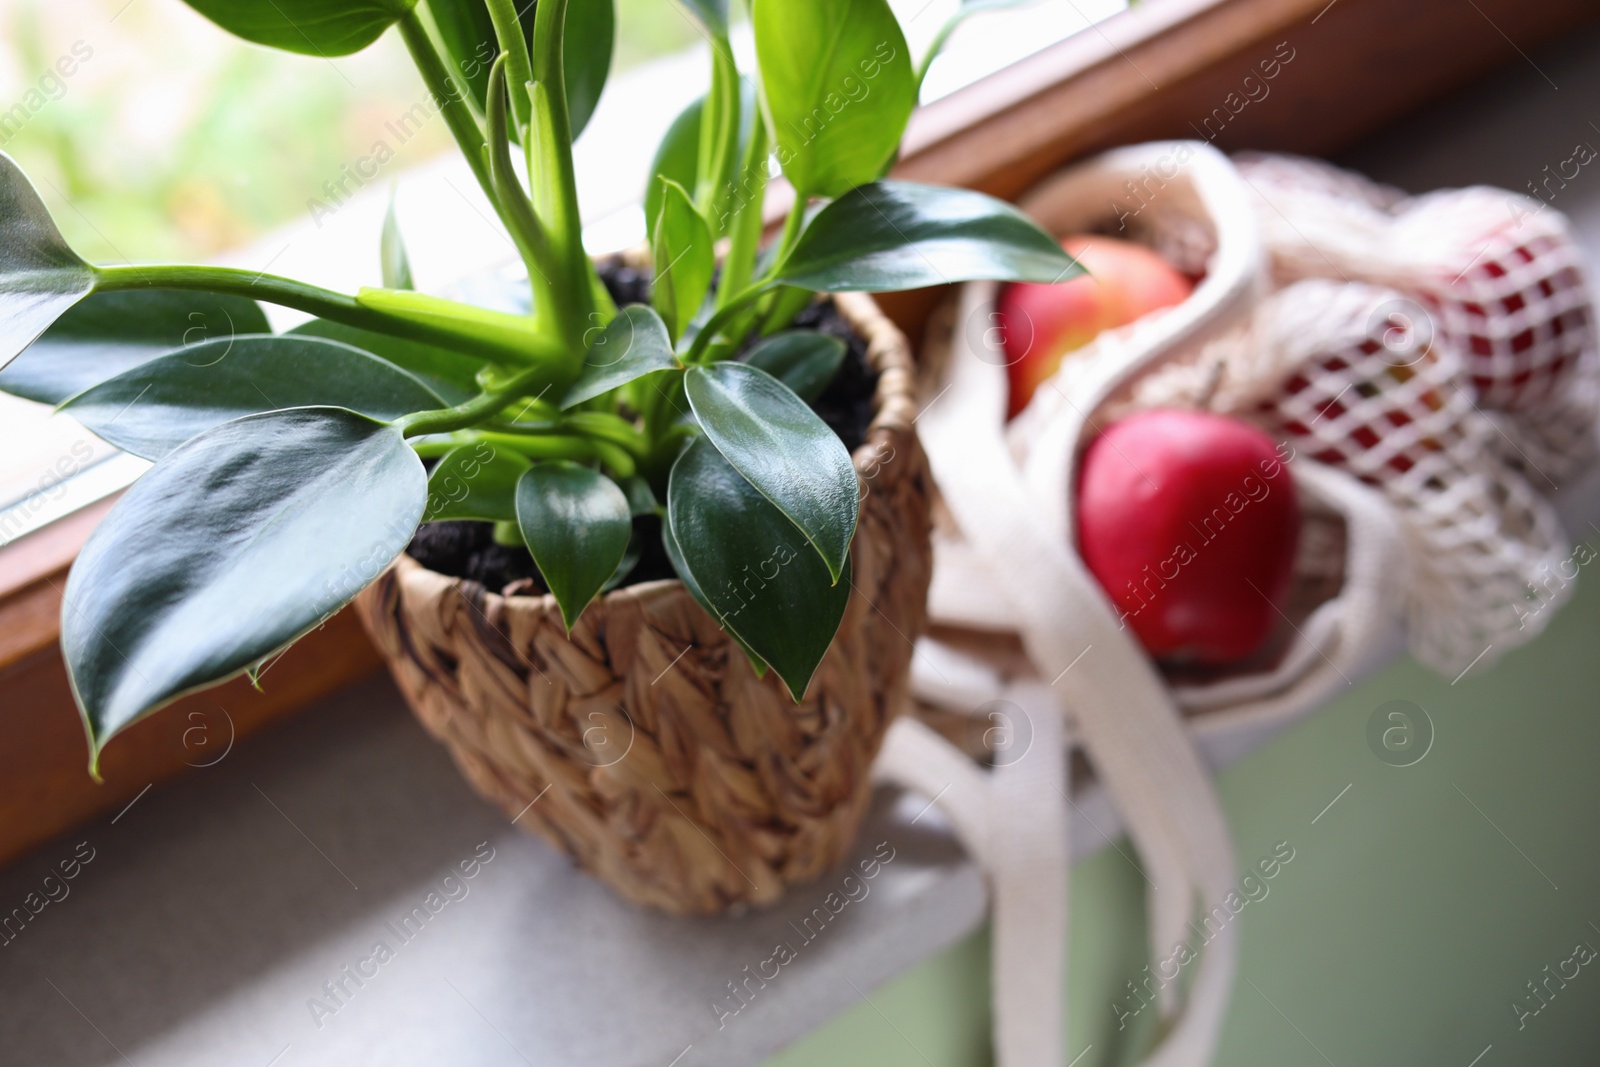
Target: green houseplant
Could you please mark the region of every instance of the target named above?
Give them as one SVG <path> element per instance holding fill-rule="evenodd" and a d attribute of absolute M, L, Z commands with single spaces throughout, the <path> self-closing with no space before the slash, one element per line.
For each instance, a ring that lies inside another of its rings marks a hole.
<path fill-rule="evenodd" d="M 654 283 L 649 302 L 617 307 L 581 246 L 571 143 L 592 112 L 608 70 L 615 22 L 610 0 L 545 0 L 520 12 L 507 0 L 187 0 L 200 13 L 247 41 L 309 55 L 348 55 L 396 26 L 528 272 L 528 314 L 512 314 L 416 292 L 393 212 L 382 236 L 383 286 L 345 295 L 266 274 L 200 266 L 91 266 L 67 247 L 23 173 L 0 155 L 0 389 L 59 405 L 113 444 L 157 463 L 114 508 L 81 553 L 65 591 L 61 643 L 95 760 L 115 733 L 181 695 L 258 666 L 353 599 L 404 551 L 422 521 L 492 520 L 499 540 L 526 544 L 569 632 L 600 591 L 623 581 L 637 553 L 636 519 L 658 515 L 666 553 L 686 589 L 745 653 L 757 677 L 770 670 L 799 701 L 834 637 L 846 607 L 862 489 L 849 451 L 808 404 L 839 368 L 845 345 L 823 333 L 786 329 L 820 294 L 904 289 L 982 278 L 1054 281 L 1078 269 L 1053 240 L 1009 206 L 977 193 L 885 180 L 921 82 L 886 0 L 754 0 L 751 12 L 759 71 L 743 79 L 733 60 L 726 0 L 686 0 L 712 46 L 712 88 L 666 134 L 647 199 Z M 804 544 L 769 576 L 782 610 L 753 610 L 739 591 L 751 568 L 771 566 L 773 540 L 797 532 Z M 798 194 L 780 237 L 762 249 L 762 212 L 772 159 Z M 289 334 L 271 334 L 258 299 L 317 316 Z M 197 315 L 231 325 L 226 338 L 184 345 Z"/>

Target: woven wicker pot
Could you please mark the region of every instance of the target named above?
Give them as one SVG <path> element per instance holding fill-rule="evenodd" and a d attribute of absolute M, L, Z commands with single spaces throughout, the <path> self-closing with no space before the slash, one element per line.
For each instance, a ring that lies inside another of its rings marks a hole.
<path fill-rule="evenodd" d="M 852 553 L 854 590 L 837 635 L 800 704 L 793 701 L 773 674 L 759 680 L 747 659 L 675 579 L 620 588 L 588 607 L 568 639 L 555 600 L 548 596 L 502 596 L 402 558 L 359 598 L 357 610 L 421 723 L 447 747 L 471 784 L 522 826 L 536 832 L 631 901 L 678 914 L 702 914 L 775 901 L 787 887 L 814 879 L 845 857 L 869 801 L 869 770 L 892 716 L 904 705 L 913 640 L 923 628 L 931 561 L 928 464 L 913 430 L 912 358 L 907 341 L 867 296 L 838 296 L 838 310 L 868 343 L 868 359 L 881 374 L 868 438 L 853 456 L 865 493 Z"/>

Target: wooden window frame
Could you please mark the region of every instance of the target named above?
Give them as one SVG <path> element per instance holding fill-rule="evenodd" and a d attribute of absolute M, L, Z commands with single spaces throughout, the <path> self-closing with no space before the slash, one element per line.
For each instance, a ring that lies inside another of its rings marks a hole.
<path fill-rule="evenodd" d="M 1241 108 L 1213 139 L 1222 150 L 1256 148 L 1312 154 L 1334 153 L 1415 107 L 1498 66 L 1526 61 L 1518 54 L 1597 17 L 1589 0 L 1208 0 L 1144 0 L 1140 5 L 1060 42 L 916 113 L 896 176 L 973 187 L 1011 198 L 1062 164 L 1097 149 L 1145 140 L 1195 137 L 1197 122 L 1230 99 L 1283 42 L 1295 51 L 1260 104 Z M 102 761 L 103 785 L 88 778 L 85 740 L 56 644 L 67 569 L 93 527 L 112 505 L 108 498 L 0 549 L 0 864 L 86 820 L 121 809 L 151 784 L 214 760 L 227 744 L 377 670 L 381 661 L 347 612 L 295 646 L 267 676 L 261 693 L 240 679 L 190 697 L 136 725 L 109 747 Z M 884 297 L 885 307 L 915 339 L 938 290 Z M 768 205 L 776 216 L 788 207 L 781 192 Z"/>

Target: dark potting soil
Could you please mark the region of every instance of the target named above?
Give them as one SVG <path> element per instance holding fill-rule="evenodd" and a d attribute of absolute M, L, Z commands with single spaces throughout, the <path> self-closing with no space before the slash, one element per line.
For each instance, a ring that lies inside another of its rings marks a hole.
<path fill-rule="evenodd" d="M 500 545 L 493 540 L 493 524 L 473 521 L 443 521 L 420 526 L 407 550 L 418 563 L 436 572 L 473 581 L 494 592 L 528 578 L 534 586 L 528 593 L 546 590 L 533 559 L 525 547 Z M 829 301 L 808 306 L 793 322 L 791 329 L 811 329 L 843 339 L 849 348 L 838 374 L 811 407 L 852 452 L 863 443 L 872 418 L 878 375 L 866 361 L 866 345 Z M 642 516 L 634 521 L 634 542 L 640 549 L 640 559 L 622 584 L 627 585 L 677 577 L 661 543 L 661 522 L 656 516 Z M 600 264 L 600 276 L 617 305 L 649 302 L 650 275 L 611 259 Z"/>
<path fill-rule="evenodd" d="M 546 588 L 531 555 L 525 547 L 500 545 L 493 540 L 493 524 L 474 521 L 444 521 L 426 524 L 418 529 L 408 549 L 408 554 L 430 570 L 476 582 L 490 590 L 498 592 L 515 582 L 527 579 L 534 584 L 529 593 L 543 593 Z M 653 515 L 635 518 L 633 535 L 641 556 L 623 584 L 633 584 L 677 577 L 662 545 L 660 520 Z"/>
<path fill-rule="evenodd" d="M 792 328 L 810 329 L 845 340 L 848 352 L 835 378 L 811 406 L 819 416 L 840 438 L 848 451 L 853 452 L 863 443 L 874 413 L 874 403 L 879 374 L 869 366 L 866 356 L 866 343 L 843 318 L 831 302 L 811 304 L 795 318 Z"/>
<path fill-rule="evenodd" d="M 422 525 L 416 532 L 407 551 L 419 563 L 433 571 L 478 582 L 487 589 L 498 592 L 511 583 L 526 578 L 538 579 L 538 571 L 526 547 L 500 545 L 493 540 L 493 523 L 472 521 L 441 521 Z"/>

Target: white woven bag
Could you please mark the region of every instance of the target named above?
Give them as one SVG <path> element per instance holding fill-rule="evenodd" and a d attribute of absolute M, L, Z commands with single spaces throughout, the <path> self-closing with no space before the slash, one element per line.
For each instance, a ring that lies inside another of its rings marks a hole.
<path fill-rule="evenodd" d="M 1321 164 L 1272 156 L 1234 163 L 1200 142 L 1163 142 L 1116 150 L 1062 172 L 1020 205 L 1058 235 L 1120 227 L 1203 279 L 1185 303 L 1105 334 L 1072 356 L 1014 420 L 1006 422 L 1006 359 L 994 315 L 995 283 L 969 283 L 932 323 L 924 350 L 933 373 L 918 426 L 941 492 L 930 608 L 936 635 L 919 642 L 914 695 L 923 707 L 981 716 L 999 700 L 1027 724 L 1028 748 L 986 770 L 916 717 L 896 722 L 878 764 L 879 776 L 932 796 L 991 878 L 995 1040 L 1000 1067 L 1060 1067 L 1063 1055 L 1069 806 L 1076 806 L 1063 748 L 1080 747 L 1139 852 L 1148 876 L 1152 959 L 1169 959 L 1193 922 L 1234 895 L 1238 876 L 1230 834 L 1206 764 L 1231 759 L 1373 669 L 1405 641 L 1437 668 L 1456 669 L 1489 644 L 1496 654 L 1538 632 L 1516 606 L 1566 542 L 1552 506 L 1530 479 L 1572 471 L 1594 439 L 1595 353 L 1586 290 L 1560 216 L 1516 203 L 1537 228 L 1506 237 L 1483 214 L 1513 195 L 1469 189 L 1456 199 L 1411 201 Z M 1296 581 L 1334 589 L 1291 625 L 1294 634 L 1273 665 L 1185 686 L 1169 685 L 1137 643 L 1074 551 L 1074 475 L 1081 449 L 1105 423 L 1133 410 L 1161 406 L 1202 407 L 1251 419 L 1296 447 L 1292 470 L 1305 521 Z M 1199 1067 L 1212 1061 L 1238 962 L 1237 924 L 1226 924 L 1199 952 L 1188 982 L 1163 983 L 1156 996 L 1164 1037 L 1143 1062 L 1151 1067 Z M 1476 314 L 1471 237 L 1487 242 L 1486 257 L 1524 261 L 1523 284 L 1552 292 L 1536 315 L 1536 353 L 1497 316 Z M 1000 635 L 1021 646 L 1022 657 L 986 651 L 1007 643 L 950 641 L 956 633 Z"/>

